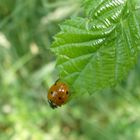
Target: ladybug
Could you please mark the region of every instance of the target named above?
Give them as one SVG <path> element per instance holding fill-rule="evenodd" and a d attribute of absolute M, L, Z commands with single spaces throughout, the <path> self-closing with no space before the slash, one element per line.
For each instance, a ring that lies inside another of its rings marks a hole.
<path fill-rule="evenodd" d="M 66 103 L 68 99 L 69 95 L 69 90 L 68 86 L 64 83 L 58 80 L 57 80 L 54 85 L 51 86 L 48 92 L 48 100 L 49 104 L 53 109 L 57 108 L 57 107 L 62 105 Z"/>

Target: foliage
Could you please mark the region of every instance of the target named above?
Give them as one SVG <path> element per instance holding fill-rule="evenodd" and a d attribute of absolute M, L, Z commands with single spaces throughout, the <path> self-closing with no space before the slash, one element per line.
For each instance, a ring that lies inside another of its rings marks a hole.
<path fill-rule="evenodd" d="M 91 139 L 100 140 L 140 140 L 140 74 L 139 76 L 140 68 L 140 59 L 133 71 L 131 71 L 127 79 L 113 89 L 106 89 L 99 93 L 98 92 L 91 96 L 85 94 L 79 98 L 75 98 L 70 102 L 64 106 L 55 110 L 52 110 L 47 103 L 46 96 L 48 88 L 57 79 L 55 67 L 55 56 L 50 52 L 49 47 L 52 42 L 52 36 L 58 32 L 59 30 L 58 24 L 71 16 L 75 17 L 83 15 L 82 9 L 79 8 L 81 3 L 77 0 L 32 0 L 0 0 L 0 69 L 0 139 L 3 140 L 68 140 L 93 140 Z"/>
<path fill-rule="evenodd" d="M 85 10 L 87 14 L 88 18 L 81 18 L 79 17 L 67 20 L 61 25 L 61 32 L 56 35 L 55 41 L 52 46 L 54 52 L 58 55 L 57 63 L 61 79 L 67 82 L 73 89 L 74 94 L 83 93 L 88 93 L 92 94 L 101 89 L 105 88 L 109 86 L 114 86 L 127 75 L 129 70 L 133 67 L 136 62 L 138 58 L 138 48 L 140 45 L 140 25 L 139 14 L 140 10 L 136 9 L 136 4 L 140 5 L 139 0 L 132 1 L 130 0 L 101 0 L 97 1 L 93 0 L 88 0 L 84 2 L 85 6 Z"/>

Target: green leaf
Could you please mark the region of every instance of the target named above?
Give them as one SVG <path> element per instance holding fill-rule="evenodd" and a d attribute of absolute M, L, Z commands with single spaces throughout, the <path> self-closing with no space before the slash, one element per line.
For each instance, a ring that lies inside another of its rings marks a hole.
<path fill-rule="evenodd" d="M 138 55 L 138 48 L 140 45 L 140 21 L 139 14 L 140 10 L 136 7 L 139 3 L 138 0 L 130 1 L 132 0 L 101 0 L 97 1 L 93 0 L 84 0 L 85 7 L 88 17 L 84 18 L 79 17 L 65 21 L 61 26 L 61 32 L 56 35 L 54 43 L 52 45 L 52 49 L 57 56 L 57 67 L 59 71 L 60 77 L 63 80 L 70 86 L 72 91 L 77 94 L 87 93 L 91 94 L 98 90 L 117 84 L 123 78 L 127 75 L 129 70 L 133 67 L 136 62 Z"/>

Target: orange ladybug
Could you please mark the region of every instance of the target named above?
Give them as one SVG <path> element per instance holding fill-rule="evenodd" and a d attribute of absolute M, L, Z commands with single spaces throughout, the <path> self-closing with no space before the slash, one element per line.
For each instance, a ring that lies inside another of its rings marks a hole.
<path fill-rule="evenodd" d="M 68 86 L 64 83 L 58 80 L 57 80 L 54 85 L 51 86 L 48 92 L 48 100 L 49 104 L 53 109 L 58 107 L 59 106 L 60 106 L 66 103 L 68 99 L 69 95 L 69 90 Z"/>

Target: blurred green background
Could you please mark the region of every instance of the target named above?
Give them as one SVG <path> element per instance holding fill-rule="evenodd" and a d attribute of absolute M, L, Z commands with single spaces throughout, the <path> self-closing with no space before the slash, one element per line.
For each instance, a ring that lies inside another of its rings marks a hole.
<path fill-rule="evenodd" d="M 60 30 L 58 25 L 66 19 L 73 16 L 82 15 L 82 9 L 80 9 L 80 4 L 79 0 L 0 0 L 0 140 L 77 140 L 140 140 L 140 59 L 135 68 L 130 72 L 128 77 L 118 85 L 112 89 L 106 89 L 91 96 L 85 95 L 74 99 L 64 106 L 55 110 L 52 110 L 47 103 L 47 92 L 48 88 L 57 78 L 57 72 L 55 69 L 55 57 L 49 49 L 53 39 L 53 35 L 57 33 Z"/>

